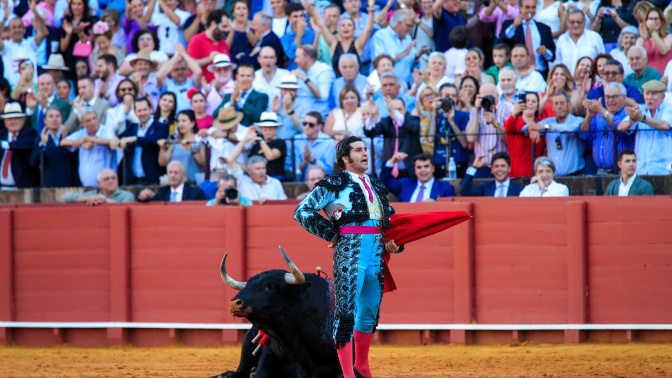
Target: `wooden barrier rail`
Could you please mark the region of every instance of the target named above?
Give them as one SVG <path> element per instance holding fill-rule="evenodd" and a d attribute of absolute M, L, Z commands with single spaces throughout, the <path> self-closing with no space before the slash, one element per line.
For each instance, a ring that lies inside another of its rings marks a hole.
<path fill-rule="evenodd" d="M 393 204 L 399 213 L 464 210 L 474 215 L 472 220 L 407 246 L 406 251 L 392 258 L 390 268 L 400 289 L 384 296 L 377 341 L 387 343 L 474 343 L 618 341 L 645 341 L 672 340 L 672 234 L 672 203 L 667 196 L 635 198 L 576 197 L 553 199 L 501 199 L 464 197 L 419 204 Z M 223 252 L 229 252 L 227 267 L 231 276 L 241 281 L 267 269 L 287 268 L 276 246 L 281 245 L 303 271 L 312 271 L 319 265 L 331 276 L 331 252 L 324 241 L 307 233 L 291 218 L 296 204 L 291 202 L 248 207 L 206 207 L 201 204 L 121 204 L 91 208 L 74 205 L 19 205 L 0 208 L 0 344 L 51 345 L 62 343 L 84 346 L 134 344 L 142 347 L 180 342 L 189 345 L 220 345 L 240 342 L 247 323 L 230 315 L 228 302 L 236 293 L 220 280 L 218 269 Z M 146 328 L 145 323 L 162 324 Z"/>

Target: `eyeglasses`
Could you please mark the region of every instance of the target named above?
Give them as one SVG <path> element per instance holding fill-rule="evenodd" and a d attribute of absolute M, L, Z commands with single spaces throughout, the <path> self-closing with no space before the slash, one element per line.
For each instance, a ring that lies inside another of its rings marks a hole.
<path fill-rule="evenodd" d="M 622 74 L 618 71 L 603 71 L 603 76 L 616 76 Z"/>
<path fill-rule="evenodd" d="M 312 128 L 318 125 L 315 123 L 308 122 L 304 121 L 302 124 L 303 126 L 307 126 Z"/>

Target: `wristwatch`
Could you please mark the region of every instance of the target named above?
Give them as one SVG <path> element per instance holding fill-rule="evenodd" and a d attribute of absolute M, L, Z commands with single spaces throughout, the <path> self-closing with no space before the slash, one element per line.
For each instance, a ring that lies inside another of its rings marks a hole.
<path fill-rule="evenodd" d="M 311 81 L 309 80 L 311 79 L 307 78 L 303 81 L 307 84 Z"/>
<path fill-rule="evenodd" d="M 646 118 L 647 118 L 644 114 L 641 122 L 644 123 L 646 123 Z"/>
<path fill-rule="evenodd" d="M 550 125 L 546 124 L 545 126 L 544 124 L 544 128 L 546 131 L 550 130 Z"/>
<path fill-rule="evenodd" d="M 605 110 L 605 114 L 604 112 L 603 117 L 606 119 L 609 117 L 610 113 L 608 110 Z"/>

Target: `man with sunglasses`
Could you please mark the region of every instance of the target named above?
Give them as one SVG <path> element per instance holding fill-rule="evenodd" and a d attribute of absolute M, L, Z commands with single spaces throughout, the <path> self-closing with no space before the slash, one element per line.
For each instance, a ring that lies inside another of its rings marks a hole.
<path fill-rule="evenodd" d="M 556 167 L 555 176 L 578 175 L 582 173 L 585 167 L 584 151 L 583 142 L 579 137 L 577 133 L 584 119 L 570 114 L 571 104 L 569 95 L 565 92 L 559 91 L 551 96 L 552 109 L 557 117 L 547 118 L 538 123 L 541 132 L 546 134 L 548 157 L 553 160 Z M 528 129 L 535 129 L 535 125 L 528 125 Z"/>
<path fill-rule="evenodd" d="M 296 136 L 294 143 L 294 158 L 301 173 L 300 177 L 296 179 L 304 181 L 307 169 L 311 165 L 316 165 L 322 168 L 328 174 L 332 174 L 334 169 L 335 159 L 335 140 L 328 135 L 322 132 L 324 122 L 321 114 L 315 111 L 307 112 L 302 123 L 303 129 L 303 133 Z"/>
<path fill-rule="evenodd" d="M 581 97 L 576 105 L 575 113 L 582 116 L 586 115 L 586 109 L 583 104 L 583 99 L 594 100 L 600 100 L 603 107 L 605 106 L 605 89 L 609 83 L 615 82 L 624 84 L 626 92 L 625 106 L 637 107 L 640 104 L 644 103 L 643 97 L 640 91 L 635 86 L 629 85 L 624 83 L 624 70 L 622 65 L 618 60 L 610 59 L 605 62 L 603 68 L 601 75 L 603 85 L 590 90 L 591 84 L 590 79 L 586 78 L 583 83 L 576 83 L 581 91 Z"/>

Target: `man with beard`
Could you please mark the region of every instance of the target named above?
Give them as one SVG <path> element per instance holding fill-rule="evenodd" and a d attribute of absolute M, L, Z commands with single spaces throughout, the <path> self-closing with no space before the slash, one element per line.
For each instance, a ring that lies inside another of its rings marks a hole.
<path fill-rule="evenodd" d="M 345 171 L 336 175 L 329 175 L 315 185 L 315 189 L 298 205 L 293 217 L 309 232 L 332 243 L 329 247 L 334 248 L 334 288 L 335 308 L 333 334 L 344 378 L 353 378 L 357 376 L 371 377 L 368 359 L 370 343 L 377 326 L 383 291 L 383 252 L 395 253 L 401 250 L 392 239 L 386 243 L 384 230 L 390 227 L 390 217 L 394 212 L 386 197 L 387 191 L 381 182 L 366 175 L 369 164 L 369 158 L 365 144 L 360 137 L 352 136 L 341 140 L 336 147 L 337 164 Z M 319 212 L 324 209 L 330 219 L 325 219 Z M 353 335 L 356 357 L 353 364 Z"/>
<path fill-rule="evenodd" d="M 118 102 L 116 91 L 119 82 L 125 78 L 117 72 L 117 59 L 112 54 L 107 54 L 99 57 L 96 64 L 95 78 L 95 96 L 110 102 L 111 106 L 116 106 Z"/>
<path fill-rule="evenodd" d="M 500 102 L 507 102 L 514 105 L 518 102 L 519 97 L 516 88 L 517 81 L 516 74 L 513 68 L 509 67 L 505 67 L 500 70 L 499 75 L 498 90 L 500 94 Z"/>
<path fill-rule="evenodd" d="M 206 29 L 189 40 L 187 50 L 187 54 L 196 60 L 203 69 L 203 76 L 209 84 L 213 80 L 214 76 L 211 70 L 212 60 L 217 53 L 223 53 L 229 55 L 229 50 L 225 40 L 225 32 L 228 30 L 230 21 L 228 15 L 223 11 L 218 9 L 211 12 L 207 17 L 207 24 Z"/>

